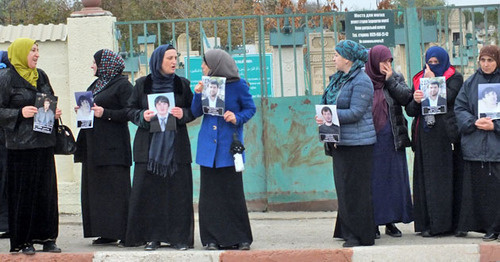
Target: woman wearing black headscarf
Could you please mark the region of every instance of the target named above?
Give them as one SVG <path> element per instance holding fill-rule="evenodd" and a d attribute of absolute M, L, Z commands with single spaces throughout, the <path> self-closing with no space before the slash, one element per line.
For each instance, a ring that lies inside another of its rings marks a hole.
<path fill-rule="evenodd" d="M 138 126 L 134 141 L 133 150 L 135 164 L 132 191 L 130 201 L 126 245 L 136 245 L 147 241 L 146 250 L 155 250 L 160 247 L 161 242 L 169 243 L 173 247 L 182 251 L 194 246 L 194 232 L 193 195 L 190 143 L 186 123 L 195 120 L 190 108 L 193 95 L 190 86 L 189 80 L 176 75 L 177 52 L 172 45 L 166 44 L 155 49 L 150 60 L 150 74 L 137 80 L 133 93 L 128 104 L 128 119 Z M 150 124 L 156 112 L 148 109 L 148 95 L 158 93 L 170 93 L 174 93 L 175 105 L 169 113 L 175 117 L 175 130 L 168 130 L 150 133 Z"/>
<path fill-rule="evenodd" d="M 253 240 L 244 194 L 242 172 L 236 171 L 233 156 L 231 150 L 234 137 L 239 141 L 243 143 L 243 125 L 255 114 L 256 109 L 246 81 L 239 77 L 238 69 L 234 60 L 228 53 L 222 50 L 211 50 L 206 52 L 202 66 L 204 75 L 226 78 L 225 95 L 225 111 L 223 116 L 204 115 L 198 138 L 196 162 L 200 165 L 200 180 L 199 219 L 201 240 L 203 245 L 209 250 L 234 246 L 241 250 L 248 250 Z M 196 87 L 192 105 L 192 112 L 197 117 L 203 115 L 201 94 L 204 89 L 201 80 Z"/>
<path fill-rule="evenodd" d="M 421 232 L 421 237 L 429 237 L 440 234 L 453 232 L 458 222 L 458 214 L 453 202 L 461 195 L 454 192 L 454 188 L 460 187 L 453 184 L 456 181 L 460 181 L 463 173 L 463 161 L 461 157 L 459 134 L 454 111 L 455 99 L 463 83 L 463 77 L 450 63 L 448 53 L 441 47 L 435 46 L 426 50 L 424 69 L 413 77 L 413 99 L 406 107 L 406 111 L 409 116 L 414 117 L 412 125 L 412 148 L 415 152 L 413 176 L 414 216 L 415 232 Z M 422 103 L 424 95 L 420 85 L 421 78 L 442 77 L 446 78 L 446 96 L 447 110 L 446 114 L 428 115 L 422 115 Z"/>
<path fill-rule="evenodd" d="M 96 244 L 114 243 L 118 240 L 125 240 L 128 205 L 131 187 L 130 178 L 131 152 L 126 105 L 132 91 L 132 87 L 127 77 L 121 74 L 125 66 L 123 59 L 117 54 L 108 49 L 104 49 L 94 53 L 93 74 L 98 77 L 86 90 L 92 92 L 95 104 L 92 108 L 95 118 L 93 128 L 80 130 L 77 140 L 77 150 L 74 157 L 76 162 L 82 162 L 82 179 L 81 194 L 84 237 L 100 237 L 91 243 Z"/>

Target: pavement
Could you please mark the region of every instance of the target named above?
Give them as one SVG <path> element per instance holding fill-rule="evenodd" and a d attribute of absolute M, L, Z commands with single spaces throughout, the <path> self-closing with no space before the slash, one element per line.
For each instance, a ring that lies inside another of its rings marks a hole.
<path fill-rule="evenodd" d="M 155 251 L 144 251 L 143 247 L 123 248 L 115 245 L 95 246 L 90 245 L 92 240 L 83 238 L 81 216 L 63 214 L 60 217 L 59 235 L 57 244 L 64 251 L 60 254 L 38 253 L 32 256 L 8 253 L 9 247 L 9 239 L 0 239 L 0 261 L 72 261 L 76 262 L 101 261 L 121 262 L 126 261 L 159 261 L 234 262 L 259 261 L 274 262 L 357 261 L 494 261 L 500 261 L 500 241 L 483 242 L 481 238 L 483 234 L 470 232 L 466 238 L 458 238 L 451 235 L 438 237 L 424 238 L 414 233 L 412 224 L 396 224 L 403 234 L 400 238 L 391 237 L 384 234 L 384 226 L 379 227 L 382 235 L 376 242 L 374 246 L 347 248 L 342 247 L 343 241 L 332 238 L 336 212 L 250 212 L 250 216 L 254 240 L 250 251 L 227 250 L 211 251 L 204 250 L 200 242 L 197 225 L 197 214 L 195 214 L 196 225 L 195 232 L 195 247 L 186 251 L 179 251 L 165 246 Z M 42 246 L 35 245 L 38 250 Z"/>

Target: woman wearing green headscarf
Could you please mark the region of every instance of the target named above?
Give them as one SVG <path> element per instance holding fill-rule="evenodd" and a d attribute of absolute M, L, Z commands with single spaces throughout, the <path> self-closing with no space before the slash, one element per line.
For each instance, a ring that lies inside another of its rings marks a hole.
<path fill-rule="evenodd" d="M 54 158 L 55 134 L 56 128 L 52 128 L 52 133 L 34 132 L 34 117 L 38 111 L 35 105 L 37 94 L 54 95 L 54 93 L 47 76 L 42 70 L 36 68 L 39 56 L 38 46 L 34 40 L 26 38 L 18 38 L 8 47 L 8 56 L 12 65 L 5 69 L 0 71 L 0 125 L 5 133 L 5 144 L 7 151 L 8 194 L 10 241 L 11 247 L 9 252 L 21 252 L 28 255 L 36 254 L 33 244 L 43 244 L 43 252 L 62 252 L 55 243 L 58 233 L 58 213 L 57 184 Z M 58 119 L 61 114 L 61 110 L 57 109 L 54 118 Z"/>

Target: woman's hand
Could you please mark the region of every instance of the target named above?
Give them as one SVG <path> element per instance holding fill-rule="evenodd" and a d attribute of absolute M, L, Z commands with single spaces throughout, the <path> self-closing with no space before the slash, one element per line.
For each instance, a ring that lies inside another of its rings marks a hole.
<path fill-rule="evenodd" d="M 435 77 L 435 76 L 434 72 L 432 72 L 427 63 L 426 66 L 424 76 L 424 78 L 431 78 Z"/>
<path fill-rule="evenodd" d="M 94 102 L 94 106 L 90 108 L 92 109 L 90 110 L 94 110 L 94 116 L 98 118 L 101 118 L 103 114 L 104 108 L 99 106 L 97 106 Z"/>
<path fill-rule="evenodd" d="M 183 116 L 183 112 L 182 108 L 178 107 L 175 107 L 171 109 L 171 114 L 178 119 L 181 119 Z"/>
<path fill-rule="evenodd" d="M 34 116 L 38 111 L 36 107 L 32 106 L 26 106 L 22 108 L 22 116 L 25 118 L 30 118 L 34 117 Z"/>
<path fill-rule="evenodd" d="M 421 90 L 416 90 L 413 95 L 414 100 L 418 103 L 420 104 L 424 97 L 424 92 Z"/>
<path fill-rule="evenodd" d="M 150 122 L 152 117 L 155 116 L 155 112 L 151 110 L 145 110 L 143 116 L 145 121 Z"/>
<path fill-rule="evenodd" d="M 393 74 L 391 62 L 387 61 L 382 63 L 381 62 L 380 72 L 385 75 L 385 80 L 388 80 L 392 75 Z"/>
<path fill-rule="evenodd" d="M 315 120 L 318 125 L 320 125 L 324 124 L 324 120 L 320 118 L 317 117 L 319 116 L 315 116 Z"/>
<path fill-rule="evenodd" d="M 62 114 L 62 110 L 58 108 L 56 108 L 55 117 L 56 120 L 58 120 Z"/>
<path fill-rule="evenodd" d="M 199 94 L 200 93 L 203 91 L 203 82 L 201 81 L 199 81 L 197 85 L 196 85 L 194 89 L 195 93 Z"/>
<path fill-rule="evenodd" d="M 494 130 L 494 125 L 493 120 L 489 117 L 484 117 L 482 118 L 478 118 L 480 119 L 476 120 L 475 124 L 477 128 L 483 130 L 487 131 L 491 131 Z"/>
<path fill-rule="evenodd" d="M 223 116 L 225 121 L 228 122 L 232 123 L 232 124 L 236 125 L 236 118 L 234 113 L 230 111 L 226 111 Z"/>

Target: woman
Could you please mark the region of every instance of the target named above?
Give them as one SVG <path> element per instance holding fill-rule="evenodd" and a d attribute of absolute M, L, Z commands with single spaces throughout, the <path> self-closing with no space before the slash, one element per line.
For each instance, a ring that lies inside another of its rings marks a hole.
<path fill-rule="evenodd" d="M 190 108 L 193 95 L 188 80 L 174 74 L 177 61 L 177 52 L 172 45 L 167 44 L 157 47 L 152 54 L 150 62 L 150 74 L 137 80 L 133 93 L 128 104 L 128 119 L 138 126 L 133 148 L 135 167 L 129 211 L 127 234 L 126 241 L 128 245 L 137 245 L 147 241 L 146 250 L 155 250 L 160 247 L 161 242 L 166 242 L 176 249 L 183 250 L 193 247 L 194 241 L 194 232 L 193 194 L 190 144 L 186 124 L 194 119 Z M 176 119 L 175 130 L 168 130 L 150 133 L 150 123 L 155 114 L 154 110 L 148 109 L 148 95 L 158 93 L 170 93 L 173 92 L 175 100 L 170 112 Z"/>
<path fill-rule="evenodd" d="M 128 204 L 131 189 L 130 176 L 131 152 L 126 105 L 132 91 L 132 86 L 126 76 L 121 75 L 125 65 L 122 57 L 106 48 L 95 53 L 92 67 L 94 75 L 98 77 L 86 90 L 92 92 L 95 104 L 92 108 L 95 120 L 93 128 L 80 130 L 77 140 L 77 150 L 75 154 L 75 162 L 82 162 L 82 185 L 81 194 L 84 237 L 98 237 L 91 244 L 99 244 L 114 243 L 118 240 L 125 240 Z M 89 97 L 81 96 L 82 106 L 88 103 Z M 79 112 L 84 109 L 76 106 L 75 110 Z"/>
<path fill-rule="evenodd" d="M 456 228 L 457 214 L 455 201 L 460 197 L 459 190 L 460 184 L 453 184 L 461 181 L 463 162 L 461 158 L 459 137 L 454 110 L 454 102 L 463 82 L 463 77 L 450 63 L 448 53 L 441 47 L 435 46 L 428 49 L 425 55 L 426 63 L 423 70 L 413 77 L 413 84 L 414 90 L 413 99 L 406 107 L 407 114 L 414 118 L 412 125 L 412 148 L 415 152 L 413 177 L 414 207 L 415 232 L 421 232 L 421 237 L 430 237 L 440 234 L 453 232 Z M 420 86 L 420 78 L 432 78 L 435 77 L 446 77 L 446 96 L 447 110 L 446 114 L 427 115 L 423 116 L 421 103 L 425 95 Z"/>
<path fill-rule="evenodd" d="M 39 57 L 39 51 L 38 46 L 34 40 L 26 38 L 18 38 L 8 47 L 8 56 L 12 65 L 8 68 L 0 71 L 0 124 L 5 133 L 5 144 L 8 151 L 7 155 L 8 193 L 10 243 L 11 245 L 10 252 L 21 252 L 28 255 L 36 254 L 33 244 L 43 244 L 43 252 L 62 252 L 55 243 L 58 235 L 58 209 L 56 172 L 54 159 L 55 133 L 55 127 L 50 134 L 33 131 L 33 119 L 37 111 L 35 103 L 37 93 L 51 95 L 55 94 L 44 71 L 36 68 Z M 59 118 L 62 112 L 56 108 L 55 119 Z"/>
<path fill-rule="evenodd" d="M 325 143 L 326 152 L 333 157 L 334 178 L 338 199 L 338 215 L 335 228 L 334 237 L 342 238 L 346 241 L 342 246 L 351 247 L 362 245 L 374 245 L 375 229 L 371 187 L 371 178 L 373 159 L 373 146 L 376 141 L 376 135 L 373 123 L 372 111 L 373 97 L 373 85 L 370 79 L 362 69 L 368 57 L 365 47 L 351 40 L 345 40 L 338 43 L 335 48 L 334 62 L 338 71 L 333 76 L 322 97 L 322 104 L 336 105 L 338 118 L 340 123 L 340 141 L 336 143 Z M 323 124 L 323 120 L 316 118 L 317 125 Z"/>
<path fill-rule="evenodd" d="M 249 250 L 253 239 L 245 200 L 242 177 L 242 172 L 236 171 L 232 153 L 230 152 L 234 137 L 243 143 L 243 125 L 256 113 L 256 108 L 251 96 L 247 82 L 239 77 L 238 69 L 234 60 L 229 54 L 222 50 L 210 50 L 205 53 L 202 69 L 204 75 L 226 78 L 225 97 L 225 111 L 223 116 L 204 115 L 198 139 L 196 163 L 200 165 L 200 175 L 199 218 L 201 242 L 208 250 L 236 246 L 241 250 Z M 203 85 L 201 80 L 195 88 L 195 94 L 191 108 L 195 118 L 203 115 L 202 104 L 202 97 Z"/>
<path fill-rule="evenodd" d="M 399 222 L 408 223 L 412 222 L 412 205 L 405 148 L 411 145 L 408 135 L 407 121 L 402 111 L 402 106 L 406 106 L 412 99 L 412 91 L 407 85 L 402 75 L 393 71 L 391 64 L 393 59 L 389 47 L 378 45 L 371 48 L 365 68 L 366 73 L 370 77 L 374 87 L 373 119 L 377 137 L 377 141 L 374 146 L 372 181 L 372 187 L 374 211 L 374 217 L 376 226 L 376 238 L 380 237 L 379 225 L 385 225 L 385 234 L 394 237 L 401 237 L 402 233 L 394 224 Z"/>
<path fill-rule="evenodd" d="M 485 46 L 480 50 L 479 61 L 480 66 L 476 72 L 466 80 L 456 99 L 455 109 L 458 126 L 462 136 L 463 157 L 465 161 L 463 189 L 463 199 L 459 225 L 459 230 L 463 232 L 474 231 L 485 233 L 482 240 L 489 241 L 497 239 L 500 232 L 500 186 L 500 139 L 499 135 L 500 129 L 500 123 L 498 119 L 478 116 L 478 87 L 482 84 L 496 84 L 500 87 L 500 50 L 496 45 Z"/>

